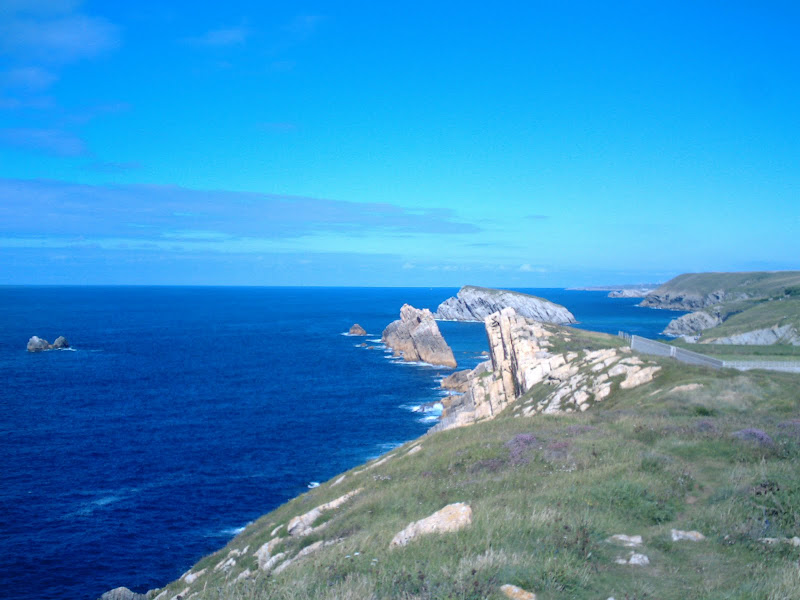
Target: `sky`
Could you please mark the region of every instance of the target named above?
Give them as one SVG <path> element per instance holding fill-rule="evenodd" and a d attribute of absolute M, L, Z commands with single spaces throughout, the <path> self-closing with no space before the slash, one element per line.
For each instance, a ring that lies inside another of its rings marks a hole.
<path fill-rule="evenodd" d="M 800 4 L 793 2 L 435 2 L 380 3 L 372 2 L 82 2 L 78 0 L 0 0 L 0 284 L 274 285 L 554 287 L 659 282 L 684 272 L 800 269 Z"/>

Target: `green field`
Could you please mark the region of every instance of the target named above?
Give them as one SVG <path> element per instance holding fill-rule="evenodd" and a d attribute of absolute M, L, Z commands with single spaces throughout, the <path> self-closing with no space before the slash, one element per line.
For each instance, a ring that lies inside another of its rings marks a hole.
<path fill-rule="evenodd" d="M 780 271 L 776 272 L 702 273 L 690 273 L 680 275 L 663 284 L 656 289 L 655 293 L 670 293 L 693 294 L 704 296 L 722 290 L 731 293 L 739 293 L 754 298 L 767 298 L 786 295 L 786 290 L 796 289 L 800 294 L 800 271 Z"/>
<path fill-rule="evenodd" d="M 412 442 L 390 452 L 391 459 L 374 467 L 350 470 L 339 484 L 325 483 L 259 519 L 217 553 L 203 559 L 192 571 L 207 569 L 193 584 L 171 583 L 166 599 L 185 590 L 199 599 L 230 600 L 502 599 L 499 587 L 507 582 L 536 593 L 539 599 L 756 599 L 771 600 L 800 598 L 800 548 L 787 543 L 766 544 L 759 539 L 800 537 L 800 374 L 716 371 L 658 359 L 662 369 L 654 381 L 630 390 L 614 389 L 610 397 L 585 413 L 513 418 L 509 409 L 493 421 L 421 437 L 421 450 L 407 455 Z M 468 502 L 473 512 L 473 525 L 456 533 L 429 535 L 400 548 L 389 548 L 389 542 L 404 526 L 455 502 Z M 253 552 L 274 536 L 283 538 L 272 551 L 293 554 L 317 541 L 332 542 L 273 576 L 259 571 Z M 316 522 L 326 526 L 306 537 L 286 536 L 286 523 L 294 517 L 361 487 L 363 491 Z M 606 541 L 613 534 L 642 535 L 644 544 L 635 551 L 648 556 L 649 566 L 617 565 L 631 550 Z M 617 338 L 565 329 L 559 345 L 618 345 Z M 707 536 L 703 542 L 671 541 L 670 529 L 696 530 Z M 227 571 L 219 567 L 233 551 L 248 548 Z M 251 575 L 234 582 L 248 568 Z"/>
<path fill-rule="evenodd" d="M 692 351 L 717 358 L 721 360 L 736 361 L 750 360 L 755 361 L 800 361 L 800 347 L 789 345 L 746 345 L 704 344 L 688 343 L 678 338 L 669 341 L 670 344 Z"/>

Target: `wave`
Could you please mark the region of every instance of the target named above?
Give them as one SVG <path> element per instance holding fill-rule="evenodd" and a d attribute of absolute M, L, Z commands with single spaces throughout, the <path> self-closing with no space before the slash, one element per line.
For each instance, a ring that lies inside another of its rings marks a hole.
<path fill-rule="evenodd" d="M 312 481 L 308 483 L 307 487 L 308 489 L 312 489 L 316 488 L 320 486 L 320 482 L 314 481 Z"/>

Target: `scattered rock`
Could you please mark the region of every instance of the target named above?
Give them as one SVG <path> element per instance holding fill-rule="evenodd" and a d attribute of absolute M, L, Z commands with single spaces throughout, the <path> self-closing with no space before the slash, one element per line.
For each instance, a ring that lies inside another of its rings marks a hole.
<path fill-rule="evenodd" d="M 523 293 L 472 286 L 466 286 L 461 288 L 456 297 L 450 298 L 439 305 L 435 315 L 437 319 L 463 321 L 482 321 L 488 316 L 505 308 L 513 308 L 519 315 L 539 321 L 560 324 L 568 324 L 576 322 L 574 315 L 566 308 L 545 299 Z"/>
<path fill-rule="evenodd" d="M 417 453 L 421 450 L 422 450 L 422 445 L 418 445 L 413 447 L 405 454 L 410 455 Z"/>
<path fill-rule="evenodd" d="M 641 535 L 630 536 L 623 534 L 614 534 L 606 540 L 611 543 L 622 545 L 628 547 L 636 547 L 642 545 L 643 541 Z"/>
<path fill-rule="evenodd" d="M 331 487 L 333 487 L 341 483 L 345 479 L 346 475 L 342 475 L 334 481 L 331 485 Z"/>
<path fill-rule="evenodd" d="M 627 288 L 623 289 L 610 291 L 607 297 L 612 298 L 643 298 L 647 296 L 652 290 L 651 288 Z"/>
<path fill-rule="evenodd" d="M 237 582 L 241 581 L 247 578 L 251 575 L 251 572 L 249 568 L 247 568 L 239 574 L 235 579 L 236 583 Z"/>
<path fill-rule="evenodd" d="M 183 579 L 186 583 L 191 584 L 193 583 L 207 571 L 207 569 L 203 569 L 193 573 L 189 572 L 183 576 Z"/>
<path fill-rule="evenodd" d="M 256 551 L 254 555 L 257 559 L 259 569 L 266 570 L 266 566 L 272 558 L 272 553 L 278 544 L 286 538 L 275 538 L 264 544 Z"/>
<path fill-rule="evenodd" d="M 677 386 L 672 388 L 671 392 L 682 392 L 695 391 L 704 387 L 704 385 L 699 383 L 691 383 Z"/>
<path fill-rule="evenodd" d="M 795 536 L 791 538 L 759 538 L 760 542 L 772 545 L 776 544 L 783 543 L 789 544 L 795 547 L 800 547 L 800 537 Z"/>
<path fill-rule="evenodd" d="M 527 591 L 514 585 L 508 584 L 500 586 L 500 591 L 508 598 L 512 600 L 536 600 L 536 594 Z"/>
<path fill-rule="evenodd" d="M 618 564 L 626 565 L 645 566 L 650 564 L 649 558 L 645 555 L 631 551 L 627 559 L 622 557 L 616 559 L 615 562 Z"/>
<path fill-rule="evenodd" d="M 704 535 L 697 531 L 685 531 L 673 529 L 671 531 L 671 538 L 673 542 L 682 541 L 701 541 L 706 539 Z"/>
<path fill-rule="evenodd" d="M 390 546 L 405 546 L 410 541 L 419 536 L 435 533 L 454 532 L 470 525 L 472 521 L 472 509 L 467 503 L 455 503 L 446 506 L 428 517 L 410 524 L 396 535 L 391 541 Z"/>
<path fill-rule="evenodd" d="M 427 309 L 419 310 L 407 304 L 401 308 L 400 319 L 389 324 L 383 332 L 382 341 L 393 350 L 395 356 L 402 356 L 405 361 L 422 361 L 430 364 L 451 367 L 456 367 L 456 362 L 452 351 L 442 336 L 431 312 Z"/>
<path fill-rule="evenodd" d="M 287 532 L 294 537 L 301 537 L 307 535 L 313 531 L 313 523 L 325 512 L 337 508 L 362 491 L 363 488 L 358 488 L 336 499 L 321 505 L 302 515 L 292 518 L 287 525 Z"/>
<path fill-rule="evenodd" d="M 352 336 L 366 336 L 367 334 L 366 330 L 357 323 L 352 325 L 348 333 Z"/>

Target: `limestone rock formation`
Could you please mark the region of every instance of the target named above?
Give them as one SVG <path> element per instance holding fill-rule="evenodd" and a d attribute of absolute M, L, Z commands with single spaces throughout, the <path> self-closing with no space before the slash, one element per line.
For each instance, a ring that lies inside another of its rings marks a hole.
<path fill-rule="evenodd" d="M 366 336 L 367 334 L 366 330 L 363 327 L 356 323 L 356 324 L 352 325 L 348 333 L 353 336 Z"/>
<path fill-rule="evenodd" d="M 440 304 L 435 314 L 436 318 L 442 320 L 471 321 L 482 321 L 490 315 L 504 308 L 513 308 L 519 315 L 547 323 L 568 324 L 576 322 L 574 315 L 565 307 L 541 298 L 517 292 L 470 286 L 466 286 L 461 288 L 456 297 L 451 298 Z"/>
<path fill-rule="evenodd" d="M 417 537 L 434 533 L 440 533 L 456 531 L 470 525 L 472 521 L 472 511 L 470 505 L 463 503 L 455 503 L 446 506 L 428 517 L 412 523 L 395 535 L 389 546 L 404 546 Z"/>
<path fill-rule="evenodd" d="M 62 349 L 69 348 L 69 344 L 67 340 L 64 336 L 59 336 L 53 344 L 51 344 L 46 340 L 34 335 L 29 340 L 27 344 L 27 352 L 39 352 L 54 349 Z"/>
<path fill-rule="evenodd" d="M 729 293 L 721 289 L 704 294 L 678 290 L 663 290 L 659 288 L 646 295 L 639 306 L 672 310 L 683 310 L 696 311 L 725 301 L 747 299 L 747 295 L 743 293 Z"/>
<path fill-rule="evenodd" d="M 468 380 L 471 370 L 467 369 L 468 370 L 457 371 L 446 377 L 441 382 L 441 388 L 456 391 L 461 393 L 465 393 L 469 386 Z"/>
<path fill-rule="evenodd" d="M 500 591 L 508 598 L 511 600 L 536 600 L 536 594 L 530 592 L 511 584 L 505 584 L 500 587 Z"/>
<path fill-rule="evenodd" d="M 400 312 L 400 319 L 389 324 L 382 333 L 382 341 L 393 350 L 395 356 L 402 356 L 405 361 L 422 361 L 430 364 L 451 367 L 456 367 L 456 362 L 452 351 L 442 336 L 431 312 L 427 309 L 417 309 L 410 305 L 404 304 Z"/>
<path fill-rule="evenodd" d="M 528 416 L 539 413 L 552 413 L 584 411 L 609 396 L 614 385 L 621 389 L 629 389 L 652 381 L 661 368 L 630 354 L 630 349 L 607 348 L 590 351 L 551 353 L 553 333 L 545 324 L 519 316 L 513 308 L 506 308 L 485 318 L 485 325 L 491 353 L 491 360 L 480 364 L 467 375 L 467 391 L 462 395 L 443 399 L 444 410 L 441 421 L 431 430 L 436 431 L 463 426 L 494 417 L 514 402 L 514 416 Z M 546 393 L 533 396 L 527 393 L 538 384 L 547 384 Z"/>
<path fill-rule="evenodd" d="M 319 529 L 312 527 L 314 523 L 323 513 L 337 508 L 362 491 L 362 488 L 358 488 L 336 499 L 321 505 L 302 515 L 292 518 L 287 525 L 287 532 L 294 537 L 301 537 L 309 534 Z"/>
<path fill-rule="evenodd" d="M 663 331 L 663 335 L 676 336 L 681 336 L 685 335 L 692 336 L 699 334 L 704 330 L 714 327 L 722 323 L 722 319 L 718 315 L 713 315 L 705 311 L 695 311 L 672 320 Z"/>

